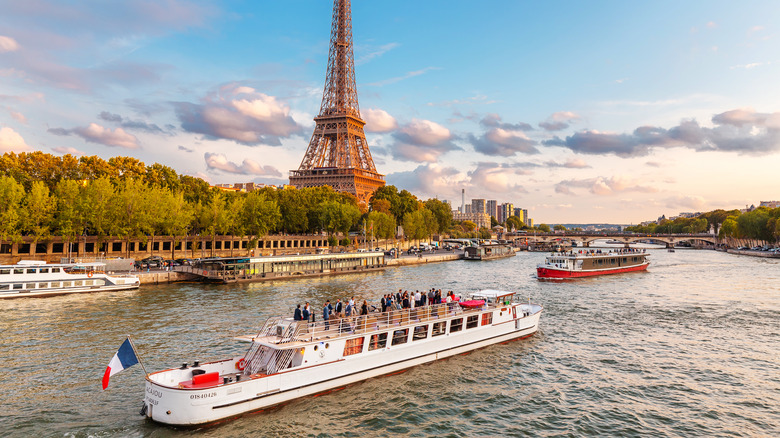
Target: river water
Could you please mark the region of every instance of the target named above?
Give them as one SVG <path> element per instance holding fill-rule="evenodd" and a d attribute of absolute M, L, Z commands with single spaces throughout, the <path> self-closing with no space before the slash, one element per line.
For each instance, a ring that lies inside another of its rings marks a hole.
<path fill-rule="evenodd" d="M 533 276 L 545 253 L 519 253 L 517 257 L 489 262 L 459 261 L 388 269 L 384 272 L 317 279 L 235 285 L 180 284 L 142 287 L 139 291 L 0 301 L 0 437 L 105 437 L 376 436 L 699 436 L 780 436 L 780 260 L 745 257 L 711 251 L 650 249 L 652 264 L 647 272 L 563 282 L 540 282 Z M 217 426 L 193 430 L 177 430 L 147 421 L 138 414 L 143 396 L 143 370 L 137 365 L 114 377 L 108 390 L 102 392 L 101 379 L 106 366 L 127 333 L 131 335 L 149 372 L 188 362 L 228 357 L 247 348 L 231 337 L 252 332 L 268 315 L 291 314 L 295 304 L 310 301 L 316 310 L 326 298 L 364 297 L 375 302 L 384 292 L 431 287 L 464 292 L 484 288 L 516 290 L 545 306 L 538 334 L 526 340 L 495 346 L 412 369 L 402 374 L 372 379 L 326 395 L 299 400 Z"/>

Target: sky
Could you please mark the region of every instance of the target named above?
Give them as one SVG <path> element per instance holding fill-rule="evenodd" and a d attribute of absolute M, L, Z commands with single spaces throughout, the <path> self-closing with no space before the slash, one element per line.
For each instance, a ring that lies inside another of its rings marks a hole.
<path fill-rule="evenodd" d="M 536 223 L 637 223 L 679 213 L 739 208 L 780 197 L 780 1 L 676 1 L 352 0 L 354 57 L 361 114 L 376 167 L 389 183 L 425 199 L 436 197 L 459 207 L 463 188 L 467 198 L 495 199 L 527 210 Z M 243 182 L 287 184 L 289 171 L 298 168 L 308 145 L 321 102 L 327 64 L 333 2 L 329 0 L 239 1 L 147 0 L 0 0 L 0 153 L 39 151 L 60 155 L 133 156 L 148 164 L 160 163 L 215 184 Z"/>

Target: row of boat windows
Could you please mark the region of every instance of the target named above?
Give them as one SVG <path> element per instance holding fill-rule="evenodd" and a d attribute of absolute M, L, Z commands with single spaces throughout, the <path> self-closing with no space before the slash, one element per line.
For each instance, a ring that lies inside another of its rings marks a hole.
<path fill-rule="evenodd" d="M 601 265 L 608 264 L 613 265 L 617 264 L 620 259 L 618 258 L 611 258 L 609 259 L 599 259 L 595 260 L 595 264 L 597 265 Z M 631 257 L 631 262 L 635 262 L 639 261 L 639 257 Z M 627 257 L 623 257 L 622 259 L 622 263 L 627 263 L 628 259 Z"/>
<path fill-rule="evenodd" d="M 46 289 L 51 289 L 73 287 L 96 286 L 101 286 L 106 284 L 105 280 L 99 279 L 92 280 L 84 280 L 53 282 L 22 283 L 0 284 L 0 291 L 7 290 L 23 290 Z"/>
<path fill-rule="evenodd" d="M 63 273 L 63 269 L 60 267 L 55 267 L 51 268 L 45 267 L 47 268 L 6 268 L 0 269 L 0 275 L 17 274 L 36 274 L 59 273 Z"/>
<path fill-rule="evenodd" d="M 441 321 L 414 327 L 412 331 L 411 342 L 428 339 L 430 330 L 430 337 L 434 337 L 443 335 L 447 333 L 447 321 Z M 484 325 L 488 325 L 492 324 L 493 312 L 488 312 L 481 315 L 473 315 L 466 318 L 466 329 L 472 329 Z M 347 340 L 343 355 L 346 356 L 358 354 L 364 352 L 364 343 L 366 336 Z M 368 351 L 386 348 L 390 332 L 385 332 L 371 335 L 368 341 Z M 404 344 L 409 342 L 409 328 L 393 330 L 390 340 L 392 346 Z M 449 321 L 449 332 L 454 333 L 463 330 L 464 318 L 457 318 Z"/>

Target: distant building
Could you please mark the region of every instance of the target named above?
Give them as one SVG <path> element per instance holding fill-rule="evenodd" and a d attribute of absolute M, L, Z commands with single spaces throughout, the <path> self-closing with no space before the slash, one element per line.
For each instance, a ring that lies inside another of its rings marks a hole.
<path fill-rule="evenodd" d="M 486 203 L 487 214 L 493 217 L 498 218 L 498 205 L 497 200 L 487 200 Z M 499 222 L 504 222 L 500 220 L 499 220 Z"/>
<path fill-rule="evenodd" d="M 472 212 L 472 206 L 471 204 L 467 204 L 466 206 L 465 204 L 465 213 L 463 214 L 471 214 Z"/>
<path fill-rule="evenodd" d="M 534 222 L 533 219 L 529 218 L 528 219 L 526 223 L 527 226 L 532 227 L 534 226 Z"/>
<path fill-rule="evenodd" d="M 472 199 L 472 201 L 471 206 L 472 204 L 471 212 L 474 213 L 487 213 L 486 203 L 486 199 Z"/>
<path fill-rule="evenodd" d="M 453 220 L 458 221 L 470 221 L 475 223 L 478 228 L 487 228 L 489 229 L 491 225 L 490 216 L 485 213 L 453 213 Z"/>
<path fill-rule="evenodd" d="M 497 219 L 499 223 L 505 223 L 508 218 L 513 215 L 514 211 L 514 207 L 512 203 L 503 203 L 499 208 L 498 215 Z"/>
<path fill-rule="evenodd" d="M 766 207 L 771 209 L 780 208 L 780 201 L 760 201 L 759 207 Z"/>

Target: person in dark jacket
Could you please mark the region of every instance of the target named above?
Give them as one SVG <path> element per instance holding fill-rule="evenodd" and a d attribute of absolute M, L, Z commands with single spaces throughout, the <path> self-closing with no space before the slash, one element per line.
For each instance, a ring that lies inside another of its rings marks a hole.
<path fill-rule="evenodd" d="M 301 313 L 301 308 L 300 304 L 298 304 L 294 312 L 294 319 L 295 321 L 299 321 L 303 320 L 302 311 Z"/>
<path fill-rule="evenodd" d="M 361 315 L 367 315 L 368 313 L 368 309 L 367 302 L 365 299 L 361 307 L 360 314 Z"/>
<path fill-rule="evenodd" d="M 311 314 L 309 308 L 309 304 L 307 301 L 302 312 L 302 316 L 303 320 L 308 322 Z"/>

